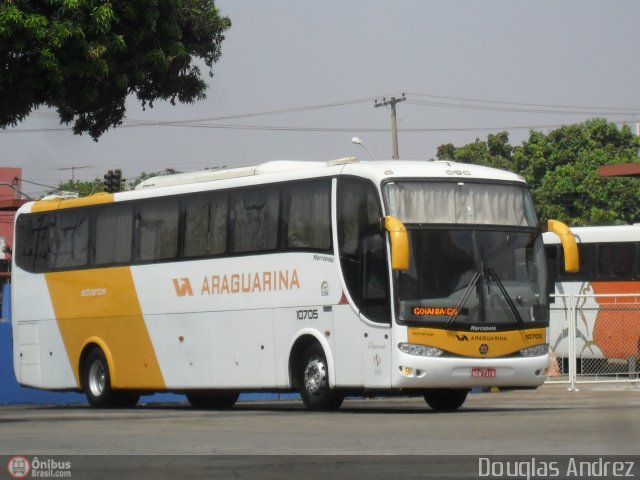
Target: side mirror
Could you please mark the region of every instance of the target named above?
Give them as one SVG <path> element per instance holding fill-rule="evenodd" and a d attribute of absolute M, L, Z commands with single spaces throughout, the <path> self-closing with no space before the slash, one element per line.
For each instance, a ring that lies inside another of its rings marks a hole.
<path fill-rule="evenodd" d="M 409 244 L 407 230 L 403 223 L 393 216 L 388 216 L 384 218 L 384 223 L 385 229 L 389 232 L 391 244 L 391 262 L 393 270 L 409 270 Z"/>
<path fill-rule="evenodd" d="M 575 273 L 579 271 L 579 258 L 578 249 L 575 237 L 567 225 L 557 220 L 548 220 L 547 227 L 548 231 L 552 232 L 559 236 L 562 246 L 564 254 L 564 259 L 565 271 L 569 273 Z"/>

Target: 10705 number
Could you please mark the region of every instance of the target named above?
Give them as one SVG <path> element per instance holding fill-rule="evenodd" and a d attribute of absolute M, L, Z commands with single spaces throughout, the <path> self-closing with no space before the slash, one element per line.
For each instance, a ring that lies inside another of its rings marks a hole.
<path fill-rule="evenodd" d="M 297 320 L 315 319 L 319 319 L 318 310 L 316 309 L 305 309 L 301 310 L 296 310 L 296 314 Z"/>

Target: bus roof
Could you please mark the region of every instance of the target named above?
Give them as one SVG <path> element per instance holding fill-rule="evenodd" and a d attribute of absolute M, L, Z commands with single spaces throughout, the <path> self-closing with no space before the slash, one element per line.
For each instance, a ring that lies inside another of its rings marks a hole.
<path fill-rule="evenodd" d="M 576 227 L 569 228 L 576 238 L 577 243 L 596 243 L 640 241 L 640 224 L 632 225 L 598 226 Z M 543 234 L 544 244 L 556 244 L 560 243 L 559 237 L 555 234 L 551 232 L 546 232 Z"/>
<path fill-rule="evenodd" d="M 341 173 L 356 175 L 368 178 L 377 184 L 386 179 L 397 178 L 433 178 L 469 180 L 489 180 L 519 182 L 524 183 L 524 179 L 518 175 L 507 171 L 476 165 L 466 164 L 449 161 L 413 161 L 392 160 L 388 161 L 371 161 L 352 163 L 345 166 Z"/>
<path fill-rule="evenodd" d="M 137 186 L 135 190 L 111 194 L 99 194 L 78 199 L 69 199 L 57 198 L 28 204 L 23 211 L 52 210 L 93 204 L 106 203 L 169 195 L 280 182 L 340 175 L 352 175 L 368 179 L 378 185 L 384 180 L 396 178 L 417 178 L 473 180 L 488 180 L 525 183 L 523 178 L 511 172 L 482 166 L 446 161 L 405 160 L 369 161 L 360 161 L 355 157 L 347 157 L 326 162 L 277 160 L 268 162 L 254 166 L 208 170 L 155 177 L 146 180 Z"/>
<path fill-rule="evenodd" d="M 471 165 L 447 161 L 360 161 L 355 157 L 347 157 L 326 162 L 294 161 L 281 160 L 267 162 L 255 166 L 226 169 L 219 169 L 154 177 L 143 182 L 137 186 L 135 190 L 217 181 L 250 176 L 259 176 L 268 181 L 265 177 L 272 176 L 276 182 L 275 177 L 282 175 L 292 179 L 288 174 L 306 176 L 305 173 L 312 173 L 316 176 L 329 176 L 338 173 L 355 175 L 370 179 L 376 183 L 390 177 L 410 177 L 443 178 L 460 177 L 523 182 L 522 178 L 510 172 L 476 165 Z"/>

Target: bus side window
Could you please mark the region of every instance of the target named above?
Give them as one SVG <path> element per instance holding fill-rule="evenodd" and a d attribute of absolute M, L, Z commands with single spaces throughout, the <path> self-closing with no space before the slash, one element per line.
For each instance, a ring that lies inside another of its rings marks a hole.
<path fill-rule="evenodd" d="M 274 187 L 250 189 L 236 192 L 232 197 L 230 214 L 231 238 L 229 248 L 231 253 L 238 253 L 276 250 L 278 239 L 279 191 Z"/>
<path fill-rule="evenodd" d="M 598 256 L 598 277 L 607 278 L 614 280 L 628 280 L 633 278 L 633 274 L 635 250 L 635 244 L 627 242 L 628 243 L 603 243 L 599 245 Z"/>
<path fill-rule="evenodd" d="M 120 205 L 110 205 L 104 208 L 96 209 L 95 214 L 95 265 L 106 266 L 116 264 L 123 264 L 131 261 L 133 216 L 131 205 L 125 204 Z M 118 235 L 114 235 L 113 232 L 118 232 Z"/>
<path fill-rule="evenodd" d="M 369 319 L 375 322 L 382 323 L 390 323 L 390 316 L 388 292 L 388 282 L 387 265 L 385 251 L 384 236 L 380 233 L 374 233 L 363 238 L 361 245 L 362 291 L 361 295 L 362 303 L 362 313 Z"/>
<path fill-rule="evenodd" d="M 347 289 L 357 308 L 362 311 L 363 271 L 361 263 L 363 256 L 361 252 L 364 233 L 371 233 L 375 228 L 379 229 L 382 213 L 375 188 L 370 182 L 349 178 L 341 178 L 338 183 L 338 234 L 340 262 Z"/>
<path fill-rule="evenodd" d="M 597 248 L 596 244 L 584 243 L 578 243 L 579 261 L 579 271 L 575 273 L 570 273 L 565 271 L 563 254 L 559 256 L 560 267 L 558 273 L 558 281 L 570 281 L 581 282 L 590 281 L 595 276 L 597 269 Z"/>
<path fill-rule="evenodd" d="M 330 207 L 331 193 L 331 182 L 325 181 L 321 183 L 317 182 L 296 184 L 286 187 L 284 192 L 283 207 L 284 247 L 292 249 L 299 248 L 322 250 L 329 250 L 331 246 L 331 211 Z"/>
<path fill-rule="evenodd" d="M 172 259 L 177 257 L 179 205 L 177 201 L 171 199 L 147 201 L 140 203 L 136 219 L 136 252 L 139 261 L 154 261 Z"/>
<path fill-rule="evenodd" d="M 362 233 L 365 229 L 379 225 L 382 214 L 374 186 L 361 180 L 351 179 L 341 179 L 339 183 L 339 204 L 338 208 L 339 238 L 341 254 L 356 255 Z"/>
<path fill-rule="evenodd" d="M 27 214 L 21 215 L 18 219 L 16 230 L 16 239 L 14 247 L 18 246 L 15 252 L 17 265 L 32 273 L 42 273 L 46 271 L 48 267 L 49 247 L 49 229 L 53 219 L 51 212 L 42 214 Z"/>
<path fill-rule="evenodd" d="M 201 195 L 185 200 L 184 242 L 182 254 L 186 257 L 192 257 L 223 254 L 226 250 L 227 224 L 227 196 L 217 194 L 212 196 Z"/>
<path fill-rule="evenodd" d="M 52 214 L 53 220 L 49 229 L 49 240 L 48 271 L 52 271 L 70 268 L 86 267 L 88 261 L 89 241 L 89 218 L 87 210 L 69 210 L 56 212 Z"/>

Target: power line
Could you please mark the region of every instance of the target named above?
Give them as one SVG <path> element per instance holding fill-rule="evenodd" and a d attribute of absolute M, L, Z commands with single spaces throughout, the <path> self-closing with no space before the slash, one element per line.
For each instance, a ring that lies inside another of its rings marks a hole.
<path fill-rule="evenodd" d="M 131 128 L 161 126 L 170 127 L 205 128 L 268 131 L 313 132 L 348 132 L 387 133 L 389 129 L 355 127 L 313 127 L 258 125 L 213 124 L 213 122 L 307 111 L 345 106 L 372 101 L 377 97 L 364 97 L 356 99 L 321 104 L 223 116 L 181 120 L 147 120 L 125 119 L 119 128 Z M 511 102 L 460 97 L 443 96 L 418 93 L 409 93 L 408 95 L 460 102 L 486 103 L 494 105 L 478 105 L 466 103 L 452 103 L 437 101 L 416 100 L 407 98 L 407 104 L 422 106 L 469 110 L 478 110 L 517 113 L 580 115 L 588 114 L 618 116 L 640 115 L 640 108 L 555 105 Z M 402 133 L 414 133 L 504 130 L 546 128 L 557 128 L 563 125 L 540 125 L 518 126 L 512 125 L 500 127 L 408 128 L 401 128 Z M 54 127 L 50 128 L 18 129 L 2 129 L 0 133 L 10 134 L 41 133 L 71 131 L 72 127 Z M 33 116 L 48 118 L 58 117 L 54 112 L 32 112 Z M 636 118 L 627 118 L 614 123 L 635 122 Z"/>
<path fill-rule="evenodd" d="M 238 119 L 265 116 L 308 111 L 344 106 L 373 101 L 377 97 L 365 97 L 356 99 L 320 104 L 271 110 L 221 116 L 182 120 L 171 120 L 168 123 L 174 125 L 185 123 L 215 122 L 216 121 Z M 130 119 L 125 121 L 130 126 L 142 125 L 147 126 L 162 125 L 167 123 L 165 120 L 140 120 Z M 48 117 L 55 118 L 59 115 L 53 112 L 34 112 L 30 115 L 46 118 Z M 53 130 L 57 130 L 62 129 L 67 130 L 72 129 L 69 127 L 61 127 Z M 49 129 L 42 129 L 48 131 Z"/>
<path fill-rule="evenodd" d="M 328 133 L 359 132 L 372 133 L 388 133 L 392 130 L 388 128 L 348 127 L 306 127 L 279 125 L 252 125 L 218 124 L 177 123 L 165 122 L 161 125 L 155 124 L 123 125 L 117 128 L 162 126 L 166 127 L 235 130 L 272 131 L 295 132 Z M 549 129 L 560 128 L 567 124 L 535 124 L 533 125 L 476 126 L 472 127 L 436 127 L 414 128 L 397 128 L 400 132 L 407 133 L 465 132 L 479 131 Z M 3 133 L 30 133 L 72 130 L 69 128 L 59 129 L 43 129 L 21 130 L 17 132 L 9 131 Z M 620 125 L 635 122 L 633 118 L 611 122 Z"/>
<path fill-rule="evenodd" d="M 21 182 L 42 187 L 49 189 L 58 190 L 58 187 L 53 187 L 48 185 L 42 184 L 24 179 L 25 178 L 21 178 Z"/>
<path fill-rule="evenodd" d="M 543 104 L 503 101 L 472 98 L 435 95 L 411 92 L 413 93 L 407 93 L 407 95 L 419 96 L 433 98 L 460 101 L 466 101 L 484 103 L 490 103 L 506 105 L 510 105 L 531 107 L 571 109 L 576 110 L 612 110 L 619 111 L 624 110 L 630 112 L 640 112 L 640 107 L 636 107 L 588 106 L 562 105 Z"/>
<path fill-rule="evenodd" d="M 226 124 L 179 124 L 175 125 L 168 123 L 164 126 L 188 128 L 220 129 L 241 130 L 272 131 L 306 132 L 325 133 L 359 132 L 374 133 L 389 133 L 391 128 L 337 127 L 305 127 L 277 125 L 248 125 Z M 536 125 L 502 126 L 446 127 L 404 128 L 397 129 L 403 133 L 457 132 L 472 131 L 503 130 L 560 128 L 565 124 L 534 124 Z M 614 123 L 622 125 L 628 123 L 622 120 Z"/>
<path fill-rule="evenodd" d="M 539 109 L 551 109 L 555 111 L 563 109 L 572 113 L 606 113 L 610 112 L 619 113 L 625 112 L 627 114 L 640 113 L 640 107 L 606 106 L 594 106 L 536 103 L 462 97 L 437 95 L 414 92 L 406 92 L 406 95 L 444 100 L 452 100 L 456 102 L 466 102 L 481 103 L 522 107 L 533 107 Z M 363 103 L 383 97 L 389 97 L 393 95 L 381 95 L 348 100 L 296 107 L 222 116 L 172 121 L 174 123 L 206 122 L 274 115 L 337 107 Z M 57 118 L 57 114 L 53 112 L 45 112 L 35 111 L 30 116 Z M 437 102 L 433 104 L 440 106 L 449 106 L 453 108 L 466 107 L 473 107 L 473 105 L 465 105 Z M 164 123 L 164 121 L 128 120 L 135 123 Z M 416 104 L 422 103 L 430 105 L 430 101 L 410 100 Z"/>
<path fill-rule="evenodd" d="M 232 115 L 199 119 L 171 121 L 172 124 L 180 123 L 205 122 L 213 122 L 217 121 L 274 115 L 289 113 L 308 111 L 345 106 L 372 101 L 376 97 L 366 97 L 357 99 L 308 106 L 298 107 L 294 107 L 282 109 Z M 165 123 L 161 121 L 160 123 Z"/>
<path fill-rule="evenodd" d="M 485 105 L 481 105 L 459 104 L 429 101 L 423 101 L 409 100 L 406 104 L 434 107 L 469 110 L 492 111 L 514 113 L 529 113 L 555 115 L 559 114 L 566 115 L 581 115 L 588 114 L 597 115 L 624 116 L 632 114 L 640 114 L 640 109 L 633 111 L 626 111 L 582 110 L 554 110 L 538 108 L 517 107 L 505 107 Z"/>

